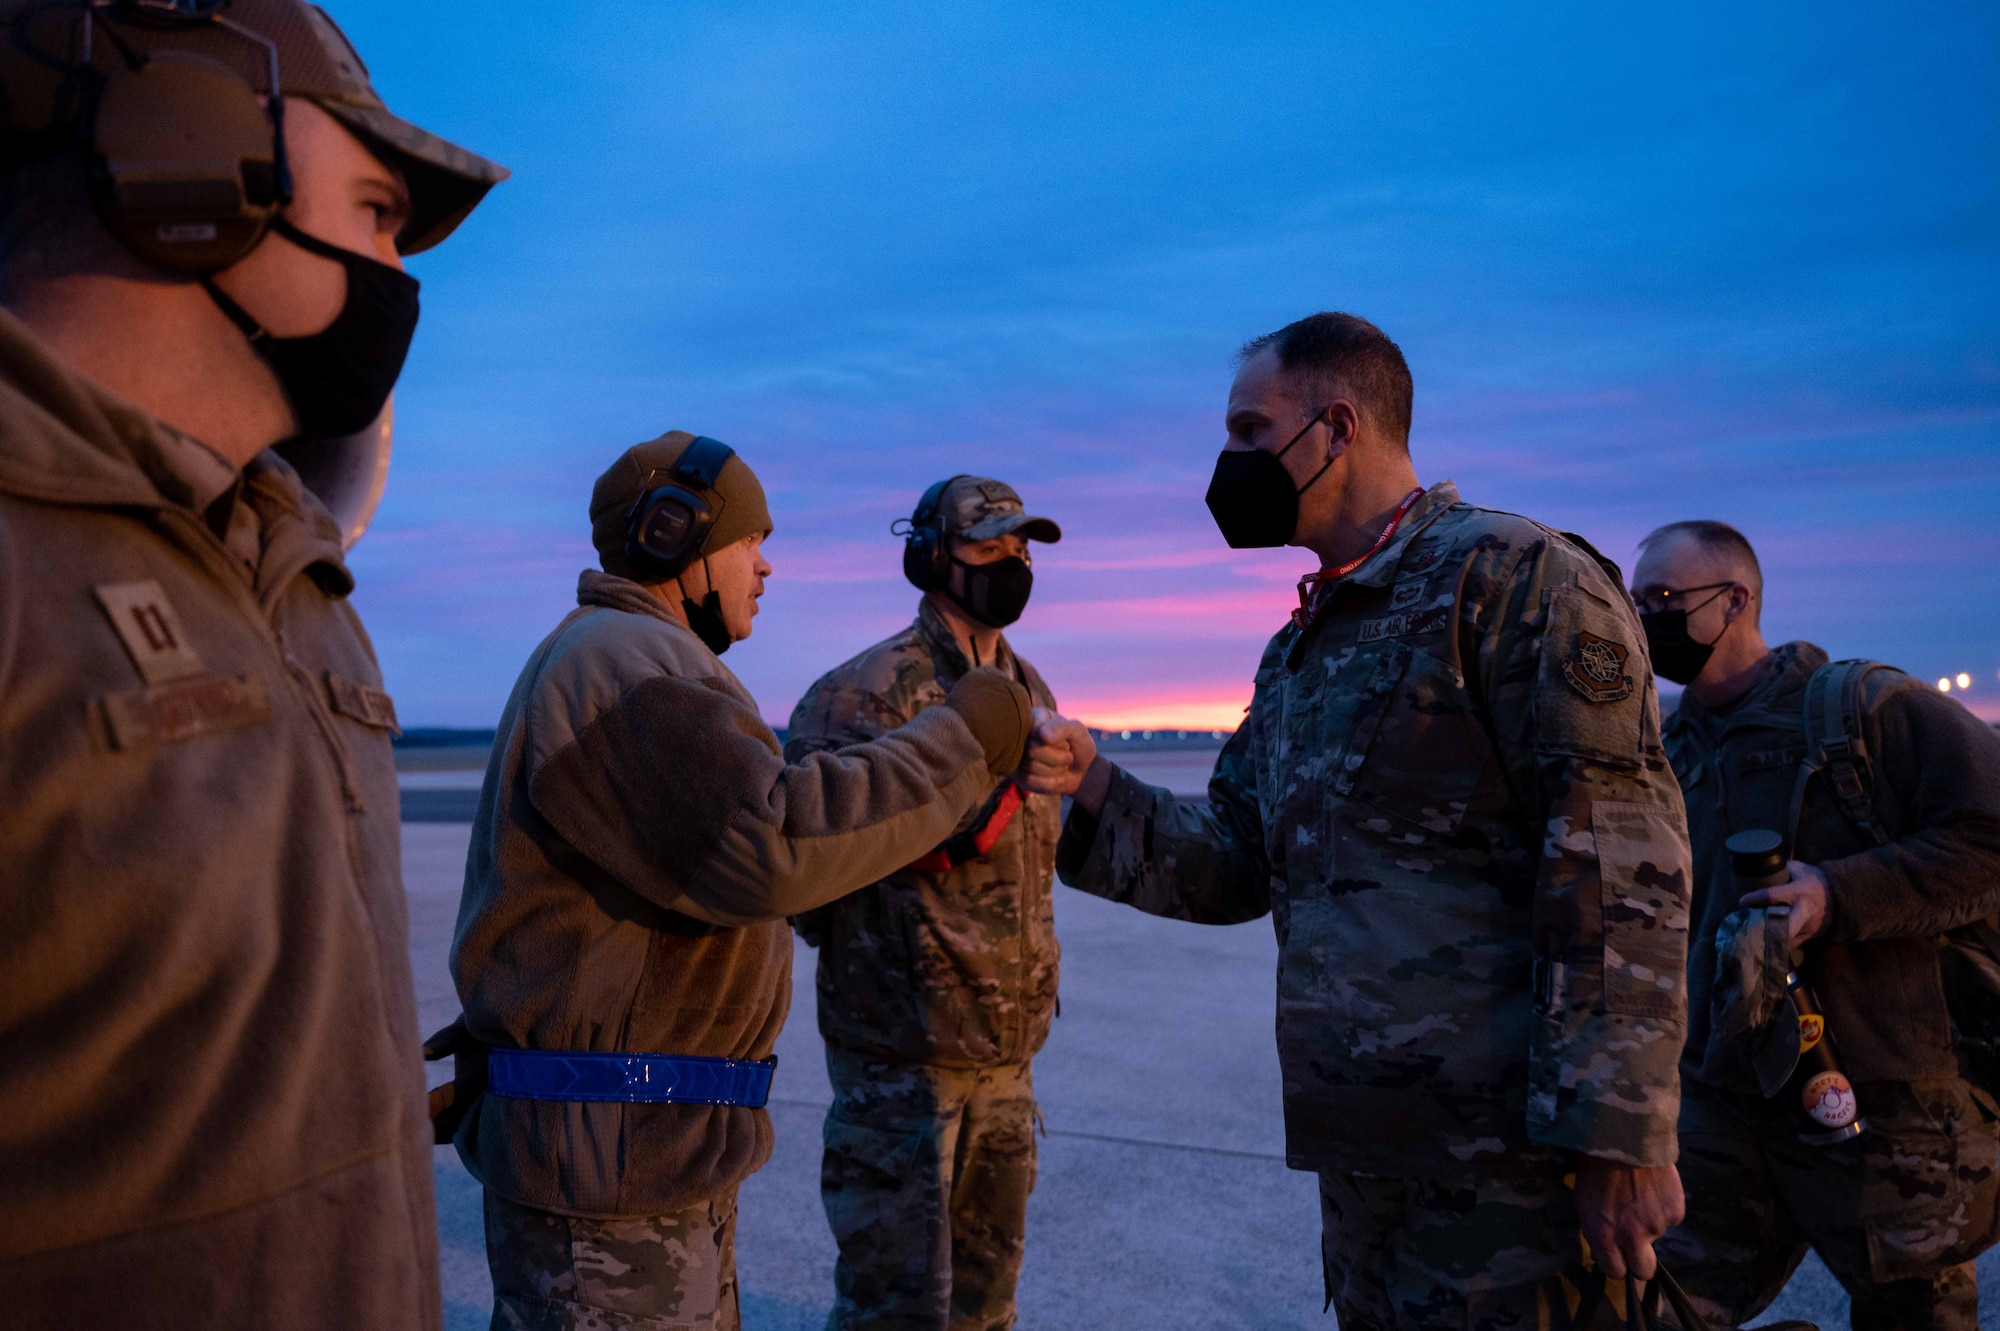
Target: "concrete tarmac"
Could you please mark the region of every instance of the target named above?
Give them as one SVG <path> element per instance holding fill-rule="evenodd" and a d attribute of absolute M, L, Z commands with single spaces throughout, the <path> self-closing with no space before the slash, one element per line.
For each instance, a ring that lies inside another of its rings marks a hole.
<path fill-rule="evenodd" d="M 1144 1328 L 1148 1331 L 1331 1329 L 1336 1320 L 1323 1313 L 1314 1179 L 1283 1167 L 1278 1071 L 1272 1035 L 1275 946 L 1268 920 L 1218 929 L 1158 920 L 1056 887 L 1057 926 L 1064 952 L 1061 1016 L 1034 1070 L 1046 1124 L 1020 1296 L 1023 1328 Z M 796 945 L 794 999 L 770 1106 L 778 1138 L 773 1158 L 742 1190 L 738 1251 L 745 1327 L 752 1331 L 802 1331 L 823 1326 L 830 1299 L 834 1250 L 818 1200 L 820 1122 L 830 1097 L 813 1010 L 811 949 Z M 447 1023 L 458 1009 L 445 966 L 470 828 L 462 824 L 405 824 L 404 839 L 418 994 L 426 1033 Z M 435 1159 L 448 1328 L 467 1331 L 487 1326 L 491 1293 L 484 1262 L 479 1190 L 447 1147 Z M 1817 1260 L 1809 1256 L 1778 1303 L 1759 1322 L 1801 1316 L 1829 1329 L 1847 1324 L 1847 1300 Z M 1987 1322 L 2000 1315 L 2000 1251 L 1980 1262 Z"/>

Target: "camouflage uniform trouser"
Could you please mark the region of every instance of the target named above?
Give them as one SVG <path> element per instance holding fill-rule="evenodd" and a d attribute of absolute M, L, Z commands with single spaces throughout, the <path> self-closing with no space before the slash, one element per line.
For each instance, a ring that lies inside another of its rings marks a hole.
<path fill-rule="evenodd" d="M 1810 1246 L 1850 1294 L 1854 1331 L 1975 1331 L 1979 1290 L 1970 1260 L 1994 1241 L 2000 1196 L 1995 1125 L 1963 1083 L 1861 1083 L 1856 1091 L 1870 1130 L 1852 1142 L 1817 1148 L 1798 1142 L 1779 1104 L 1684 1081 L 1679 1166 L 1687 1199 L 1687 1220 L 1656 1245 L 1657 1252 L 1705 1312 L 1735 1326 L 1759 1314 L 1775 1299 Z"/>
<path fill-rule="evenodd" d="M 1023 1253 L 1027 1202 L 1036 1178 L 1035 1106 L 1028 1064 L 973 1069 L 883 1064 L 828 1046 L 828 1066 L 835 1094 L 825 1125 L 821 1196 L 839 1252 L 835 1274 L 836 1298 L 828 1328 L 934 1328 L 939 1331 L 1004 1331 L 1015 1323 L 1015 1290 Z"/>
<path fill-rule="evenodd" d="M 1577 1295 L 1574 1280 L 1582 1265 L 1573 1192 L 1563 1183 L 1563 1167 L 1551 1163 L 1543 1170 L 1507 1171 L 1515 1176 L 1412 1179 L 1341 1173 L 1321 1173 L 1322 1250 L 1327 1296 L 1343 1331 L 1535 1331 L 1567 1324 Z"/>
<path fill-rule="evenodd" d="M 581 1219 L 518 1205 L 485 1192 L 485 1224 L 488 1259 L 496 1292 L 491 1331 L 737 1331 L 740 1327 L 734 1251 L 736 1197 L 734 1188 L 724 1195 L 678 1213 L 655 1217 L 603 1220 Z"/>

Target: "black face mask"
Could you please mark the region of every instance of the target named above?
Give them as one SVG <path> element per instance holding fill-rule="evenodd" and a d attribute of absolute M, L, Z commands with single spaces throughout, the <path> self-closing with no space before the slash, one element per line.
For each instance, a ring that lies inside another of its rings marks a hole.
<path fill-rule="evenodd" d="M 1219 455 L 1205 501 L 1227 544 L 1233 548 L 1262 548 L 1283 546 L 1290 541 L 1297 527 L 1299 498 L 1332 466 L 1332 457 L 1302 486 L 1296 486 L 1280 460 L 1320 419 L 1316 414 L 1285 446 L 1273 454 L 1259 449 L 1223 452 Z"/>
<path fill-rule="evenodd" d="M 710 651 L 719 657 L 733 645 L 734 640 L 723 615 L 719 593 L 711 589 L 699 604 L 684 595 L 681 606 L 690 628 Z"/>
<path fill-rule="evenodd" d="M 974 566 L 953 558 L 952 563 L 962 574 L 963 594 L 948 586 L 947 595 L 969 615 L 980 622 L 996 628 L 1003 628 L 1017 621 L 1023 612 L 1032 592 L 1033 574 L 1028 561 L 1016 555 Z"/>
<path fill-rule="evenodd" d="M 1703 643 L 1692 638 L 1687 629 L 1688 610 L 1667 610 L 1640 614 L 1639 618 L 1647 641 L 1651 663 L 1656 674 L 1673 683 L 1687 685 L 1697 678 L 1713 654 L 1715 642 Z"/>
<path fill-rule="evenodd" d="M 306 251 L 341 263 L 347 279 L 343 308 L 326 330 L 305 337 L 275 338 L 208 278 L 201 279 L 205 290 L 276 373 L 298 422 L 298 438 L 309 440 L 338 438 L 361 431 L 378 417 L 400 375 L 419 317 L 419 282 L 394 267 L 310 236 L 280 216 L 272 221 L 272 230 Z"/>

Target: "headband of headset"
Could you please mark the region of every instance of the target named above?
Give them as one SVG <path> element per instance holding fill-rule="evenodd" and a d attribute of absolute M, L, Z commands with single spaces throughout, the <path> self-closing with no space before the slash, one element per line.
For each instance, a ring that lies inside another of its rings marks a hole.
<path fill-rule="evenodd" d="M 5 129 L 17 145 L 88 144 L 90 199 L 119 243 L 150 263 L 189 274 L 209 274 L 230 266 L 254 250 L 292 194 L 277 46 L 265 37 L 223 15 L 227 0 L 113 0 L 109 5 L 85 3 L 26 6 L 10 25 L 9 36 L 21 59 L 9 63 L 9 93 L 17 93 Z M 211 26 L 260 49 L 264 87 L 219 60 L 180 49 L 144 50 L 120 29 L 183 29 Z"/>
<path fill-rule="evenodd" d="M 625 560 L 635 576 L 643 582 L 661 582 L 675 577 L 702 555 L 704 545 L 726 503 L 716 488 L 725 465 L 736 455 L 728 445 L 707 436 L 697 436 L 667 470 L 668 483 L 646 490 L 633 504 L 625 545 Z"/>
<path fill-rule="evenodd" d="M 947 543 L 944 538 L 941 510 L 943 495 L 964 473 L 933 484 L 922 495 L 908 523 L 903 561 L 906 579 L 920 590 L 927 591 L 944 587 L 949 581 L 950 561 Z"/>

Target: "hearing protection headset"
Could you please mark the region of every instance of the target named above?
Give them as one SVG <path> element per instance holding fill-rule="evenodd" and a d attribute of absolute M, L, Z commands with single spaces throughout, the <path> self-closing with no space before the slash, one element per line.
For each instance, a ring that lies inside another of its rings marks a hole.
<path fill-rule="evenodd" d="M 715 488 L 724 467 L 735 455 L 729 446 L 713 438 L 698 435 L 668 469 L 669 482 L 646 491 L 633 505 L 623 553 L 634 578 L 642 582 L 662 582 L 676 577 L 701 555 L 704 543 L 724 509 L 724 499 Z"/>
<path fill-rule="evenodd" d="M 946 587 L 950 576 L 950 556 L 943 530 L 941 507 L 943 495 L 952 483 L 964 477 L 960 474 L 934 484 L 925 491 L 903 531 L 895 531 L 901 522 L 892 526 L 892 534 L 905 535 L 906 541 L 903 556 L 903 569 L 907 580 L 920 590 L 927 591 Z"/>
<path fill-rule="evenodd" d="M 209 274 L 228 267 L 254 250 L 292 195 L 276 44 L 224 16 L 230 0 L 85 0 L 23 7 L 10 26 L 11 42 L 38 68 L 17 79 L 9 68 L 7 136 L 60 142 L 61 130 L 88 146 L 90 197 L 106 226 L 124 246 L 151 263 L 188 274 Z M 239 71 L 209 56 L 178 49 L 140 50 L 119 32 L 120 27 L 182 31 L 211 26 L 261 48 L 265 73 L 263 93 Z M 115 51 L 104 70 L 96 65 L 95 39 L 99 33 Z M 74 29 L 62 36 L 60 16 L 75 13 Z M 46 104 L 47 114 L 23 116 Z"/>

